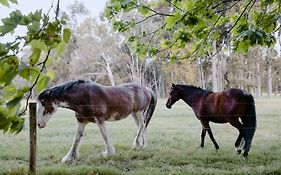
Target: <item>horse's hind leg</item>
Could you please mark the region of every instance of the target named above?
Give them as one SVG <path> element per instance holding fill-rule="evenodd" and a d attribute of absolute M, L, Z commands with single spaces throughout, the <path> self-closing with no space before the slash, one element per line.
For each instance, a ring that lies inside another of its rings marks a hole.
<path fill-rule="evenodd" d="M 115 154 L 115 150 L 108 136 L 107 127 L 106 129 L 105 121 L 103 120 L 98 120 L 100 119 L 96 120 L 96 123 L 101 133 L 106 145 L 106 150 L 107 151 L 103 152 L 103 156 L 105 157 L 110 156 Z"/>
<path fill-rule="evenodd" d="M 138 121 L 138 131 L 136 136 L 134 140 L 134 143 L 132 148 L 138 150 L 143 149 L 145 146 L 145 141 L 144 137 L 145 131 L 145 125 L 143 115 L 143 113 L 139 111 L 140 112 L 138 112 L 131 115 L 135 116 Z"/>
<path fill-rule="evenodd" d="M 243 132 L 243 126 L 239 121 L 238 119 L 234 121 L 229 121 L 230 124 L 234 127 L 238 129 L 239 133 L 238 138 L 237 136 L 237 140 L 236 140 L 234 145 L 238 154 L 240 154 L 242 151 L 242 147 L 244 143 L 244 140 L 242 141 L 244 135 Z"/>
<path fill-rule="evenodd" d="M 202 126 L 203 124 L 204 129 L 206 129 L 206 131 L 207 131 L 210 138 L 214 145 L 216 149 L 219 149 L 219 146 L 216 141 L 212 133 L 211 129 L 209 125 L 209 122 L 207 121 L 202 121 L 201 119 Z"/>
<path fill-rule="evenodd" d="M 137 127 L 139 127 L 139 121 L 137 116 L 136 113 L 133 112 L 131 115 L 133 118 Z"/>
<path fill-rule="evenodd" d="M 78 121 L 77 122 L 77 129 L 74 140 L 73 144 L 66 156 L 65 155 L 61 161 L 62 162 L 70 162 L 78 158 L 79 154 L 79 143 L 83 134 L 85 126 L 88 123 L 82 123 Z"/>

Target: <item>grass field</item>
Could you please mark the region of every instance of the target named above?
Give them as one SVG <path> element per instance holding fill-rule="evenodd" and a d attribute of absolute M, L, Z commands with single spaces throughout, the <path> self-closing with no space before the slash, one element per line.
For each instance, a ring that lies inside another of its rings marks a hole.
<path fill-rule="evenodd" d="M 229 125 L 211 124 L 215 138 L 220 146 L 220 150 L 216 151 L 207 135 L 204 149 L 198 149 L 200 142 L 201 126 L 200 122 L 196 119 L 190 108 L 182 102 L 178 102 L 171 110 L 165 109 L 165 99 L 160 99 L 153 117 L 147 131 L 147 145 L 145 149 L 140 151 L 135 151 L 131 149 L 134 137 L 136 133 L 136 127 L 131 117 L 121 121 L 108 123 L 108 127 L 111 139 L 115 147 L 117 154 L 109 158 L 103 158 L 101 154 L 104 150 L 104 144 L 97 127 L 93 124 L 88 124 L 81 142 L 80 151 L 80 158 L 74 164 L 64 164 L 60 163 L 61 158 L 66 154 L 72 143 L 75 131 L 76 120 L 72 111 L 62 109 L 58 111 L 48 124 L 48 128 L 38 130 L 37 161 L 37 174 L 87 174 L 91 175 L 98 174 L 210 174 L 281 174 L 281 98 L 276 98 L 272 99 L 260 99 L 256 100 L 257 117 L 258 125 L 248 160 L 243 159 L 234 152 L 234 142 L 238 134 L 235 128 Z M 28 170 L 29 145 L 28 128 L 27 126 L 23 132 L 15 136 L 8 134 L 4 135 L 0 134 L 0 174 L 26 174 Z"/>

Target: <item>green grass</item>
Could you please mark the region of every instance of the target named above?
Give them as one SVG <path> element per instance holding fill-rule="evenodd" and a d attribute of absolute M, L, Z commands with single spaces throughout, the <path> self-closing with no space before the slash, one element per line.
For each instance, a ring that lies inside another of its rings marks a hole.
<path fill-rule="evenodd" d="M 47 128 L 38 130 L 37 151 L 37 174 L 115 174 L 205 174 L 281 174 L 281 98 L 276 98 L 272 99 L 260 99 L 256 100 L 258 127 L 253 142 L 248 161 L 243 159 L 234 152 L 234 142 L 238 134 L 235 128 L 229 125 L 211 124 L 215 138 L 220 146 L 220 150 L 215 151 L 214 147 L 209 138 L 206 137 L 205 149 L 197 149 L 200 143 L 201 125 L 194 115 L 189 107 L 182 102 L 178 102 L 171 110 L 165 109 L 165 99 L 160 99 L 154 116 L 152 119 L 147 131 L 147 147 L 143 150 L 139 151 L 135 151 L 131 149 L 134 137 L 137 131 L 133 119 L 130 117 L 122 121 L 108 123 L 108 128 L 110 133 L 110 137 L 115 147 L 117 154 L 109 158 L 103 158 L 100 152 L 104 151 L 104 143 L 97 127 L 93 124 L 88 124 L 81 142 L 80 151 L 80 158 L 72 164 L 64 164 L 60 163 L 61 158 L 66 154 L 72 143 L 75 131 L 76 121 L 73 112 L 66 110 L 59 110 L 50 121 Z M 28 170 L 29 144 L 28 129 L 27 126 L 24 131 L 15 136 L 10 134 L 0 135 L 0 174 L 27 174 Z"/>

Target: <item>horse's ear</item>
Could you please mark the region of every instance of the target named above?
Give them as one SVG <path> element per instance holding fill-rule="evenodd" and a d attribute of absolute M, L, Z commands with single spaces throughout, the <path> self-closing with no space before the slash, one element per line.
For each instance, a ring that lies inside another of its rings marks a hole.
<path fill-rule="evenodd" d="M 175 88 L 175 84 L 173 83 L 172 82 L 172 87 Z"/>

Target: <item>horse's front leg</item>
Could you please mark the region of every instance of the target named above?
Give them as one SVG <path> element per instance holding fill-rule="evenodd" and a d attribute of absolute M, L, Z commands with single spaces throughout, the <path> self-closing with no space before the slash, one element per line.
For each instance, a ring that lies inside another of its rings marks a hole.
<path fill-rule="evenodd" d="M 106 129 L 105 121 L 100 119 L 98 119 L 97 118 L 96 123 L 101 133 L 106 145 L 106 150 L 107 151 L 103 152 L 103 156 L 106 157 L 110 156 L 115 154 L 115 150 L 108 136 L 107 127 Z"/>
<path fill-rule="evenodd" d="M 142 112 L 138 111 L 140 112 L 134 113 L 131 115 L 139 122 L 135 122 L 138 123 L 138 131 L 136 137 L 135 137 L 132 149 L 134 149 L 139 150 L 144 148 L 145 146 L 145 125 L 143 116 L 144 116 Z"/>
<path fill-rule="evenodd" d="M 203 126 L 202 128 L 201 137 L 201 142 L 200 147 L 203 148 L 204 148 L 204 142 L 206 134 L 206 130 Z"/>
<path fill-rule="evenodd" d="M 85 125 L 88 123 L 82 123 L 78 121 L 77 122 L 77 128 L 76 133 L 74 139 L 74 141 L 69 151 L 66 156 L 64 156 L 62 160 L 60 161 L 64 163 L 65 162 L 71 162 L 78 158 L 79 156 L 79 144 L 85 128 Z"/>

